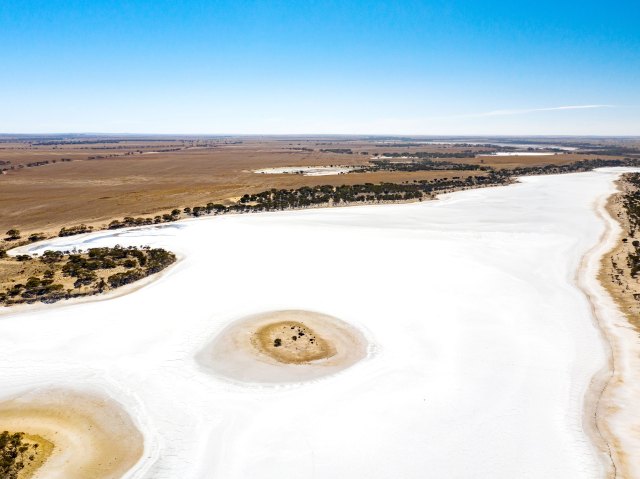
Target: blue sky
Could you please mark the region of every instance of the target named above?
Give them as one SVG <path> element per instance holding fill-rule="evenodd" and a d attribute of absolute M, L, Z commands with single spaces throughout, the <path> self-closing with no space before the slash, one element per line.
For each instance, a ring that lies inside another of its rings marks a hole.
<path fill-rule="evenodd" d="M 160 0 L 148 1 L 0 0 L 0 132 L 240 133 L 273 134 L 304 133 L 464 135 L 479 134 L 573 134 L 640 135 L 640 1 L 544 1 L 246 1 Z"/>

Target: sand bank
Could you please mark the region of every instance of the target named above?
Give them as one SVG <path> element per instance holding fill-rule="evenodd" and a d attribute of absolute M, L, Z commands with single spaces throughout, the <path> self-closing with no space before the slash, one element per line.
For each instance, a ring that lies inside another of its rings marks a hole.
<path fill-rule="evenodd" d="M 218 334 L 196 357 L 199 363 L 208 370 L 230 379 L 253 383 L 280 383 L 305 381 L 336 373 L 351 366 L 367 356 L 367 342 L 363 334 L 350 325 L 334 317 L 316 312 L 296 310 L 284 310 L 254 315 L 235 321 Z"/>
<path fill-rule="evenodd" d="M 49 479 L 119 479 L 140 460 L 144 449 L 142 436 L 130 419 L 117 403 L 106 398 L 62 390 L 45 390 L 20 395 L 0 403 L 0 424 L 2 428 L 16 432 L 26 432 L 28 440 L 41 443 L 43 461 L 38 461 L 37 466 L 22 472 L 20 478 Z"/>
<path fill-rule="evenodd" d="M 608 373 L 595 376 L 592 391 L 596 395 L 595 414 L 590 420 L 596 424 L 594 442 L 609 456 L 609 478 L 640 478 L 640 416 L 637 405 L 640 401 L 640 342 L 638 335 L 637 301 L 632 299 L 638 285 L 627 283 L 626 258 L 622 237 L 626 237 L 626 218 L 620 203 L 621 196 L 619 192 L 598 204 L 598 210 L 607 227 L 603 240 L 596 248 L 592 260 L 585 264 L 584 283 L 594 307 L 594 313 L 610 350 Z"/>

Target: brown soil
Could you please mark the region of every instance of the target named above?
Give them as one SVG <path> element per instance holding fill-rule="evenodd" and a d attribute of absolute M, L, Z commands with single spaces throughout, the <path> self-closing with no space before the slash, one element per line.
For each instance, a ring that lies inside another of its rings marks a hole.
<path fill-rule="evenodd" d="M 300 322 L 290 321 L 282 321 L 263 325 L 257 330 L 252 338 L 252 343 L 261 353 L 266 354 L 280 362 L 290 364 L 300 364 L 330 357 L 335 354 L 335 348 L 323 338 L 318 336 L 313 330 Z"/>
<path fill-rule="evenodd" d="M 255 174 L 252 170 L 269 167 L 337 165 L 366 165 L 373 154 L 398 151 L 455 153 L 469 148 L 427 145 L 408 148 L 379 145 L 372 141 L 336 139 L 292 138 L 252 138 L 239 138 L 240 143 L 223 139 L 200 142 L 172 139 L 160 142 L 128 141 L 88 145 L 33 145 L 26 142 L 0 143 L 0 161 L 10 161 L 15 168 L 0 176 L 0 234 L 13 227 L 21 230 L 24 237 L 33 232 L 56 233 L 61 227 L 84 223 L 98 227 L 124 216 L 151 216 L 168 212 L 172 209 L 215 202 L 226 203 L 232 198 L 273 188 L 294 188 L 326 184 L 334 185 L 408 181 L 458 176 L 462 178 L 482 173 L 474 171 L 381 172 L 313 177 L 287 174 L 277 175 Z M 464 163 L 482 163 L 488 166 L 505 167 L 568 163 L 588 156 L 573 154 L 542 157 L 492 157 L 449 160 Z M 319 151 L 331 148 L 351 148 L 354 154 L 338 154 Z M 16 168 L 29 163 L 53 159 L 57 162 L 41 166 Z M 73 161 L 61 161 L 64 157 Z"/>
<path fill-rule="evenodd" d="M 49 390 L 35 393 L 27 393 L 16 398 L 0 402 L 0 422 L 8 429 L 25 432 L 27 440 L 38 442 L 41 456 L 22 472 L 19 479 L 37 478 L 94 479 L 119 479 L 141 458 L 144 447 L 143 437 L 121 407 L 110 399 L 60 390 Z"/>
<path fill-rule="evenodd" d="M 43 437 L 38 435 L 33 435 L 25 434 L 23 442 L 28 445 L 31 445 L 33 450 L 32 452 L 34 459 L 25 465 L 24 469 L 18 474 L 18 479 L 28 479 L 34 476 L 35 474 L 52 454 L 54 450 L 54 444 Z M 37 449 L 32 447 L 37 443 Z"/>

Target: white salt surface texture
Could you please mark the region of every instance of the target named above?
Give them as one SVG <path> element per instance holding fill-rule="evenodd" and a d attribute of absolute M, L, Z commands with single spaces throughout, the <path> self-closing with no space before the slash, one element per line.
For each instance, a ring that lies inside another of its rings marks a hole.
<path fill-rule="evenodd" d="M 519 151 L 514 151 L 512 152 L 497 152 L 489 154 L 483 154 L 477 155 L 478 157 L 499 156 L 553 156 L 557 154 L 553 152 L 541 152 Z"/>
<path fill-rule="evenodd" d="M 424 144 L 447 145 L 453 145 L 466 144 L 478 146 L 487 145 L 506 147 L 525 148 L 532 148 L 537 149 L 550 148 L 568 151 L 575 151 L 579 148 L 560 145 L 547 144 L 531 143 L 518 144 L 495 142 L 491 141 L 483 142 L 457 141 L 424 141 L 426 142 L 419 142 Z"/>
<path fill-rule="evenodd" d="M 296 166 L 292 167 L 277 167 L 254 170 L 254 173 L 263 174 L 301 174 L 304 176 L 325 176 L 343 174 L 359 169 L 357 167 L 341 166 Z"/>
<path fill-rule="evenodd" d="M 583 403 L 591 377 L 606 364 L 604 349 L 585 296 L 574 284 L 581 257 L 597 243 L 605 225 L 594 212 L 594 204 L 611 193 L 618 172 L 611 170 L 558 176 L 525 177 L 520 184 L 453 193 L 431 202 L 201 218 L 162 226 L 103 232 L 57 239 L 32 246 L 33 251 L 123 244 L 161 246 L 178 252 L 183 259 L 155 281 L 133 293 L 101 301 L 6 310 L 0 314 L 0 390 L 3 396 L 42 386 L 99 387 L 124 404 L 147 439 L 144 459 L 127 477 L 162 479 L 191 478 L 253 479 L 300 478 L 602 478 L 603 466 L 583 429 Z M 301 384 L 266 386 L 235 383 L 216 376 L 199 366 L 193 356 L 232 321 L 258 312 L 300 308 L 332 315 L 360 329 L 374 346 L 365 360 L 333 376 Z"/>

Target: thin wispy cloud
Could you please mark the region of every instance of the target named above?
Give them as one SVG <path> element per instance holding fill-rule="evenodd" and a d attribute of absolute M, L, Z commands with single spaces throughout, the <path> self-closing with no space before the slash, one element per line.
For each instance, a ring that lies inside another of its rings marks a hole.
<path fill-rule="evenodd" d="M 471 118 L 478 117 L 508 116 L 513 115 L 517 115 L 540 112 L 576 110 L 595 109 L 612 108 L 616 105 L 600 104 L 592 104 L 590 105 L 575 105 L 541 108 L 519 109 L 510 109 L 498 110 L 480 113 L 465 115 L 460 116 Z"/>

